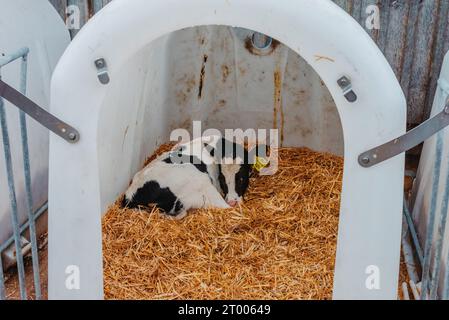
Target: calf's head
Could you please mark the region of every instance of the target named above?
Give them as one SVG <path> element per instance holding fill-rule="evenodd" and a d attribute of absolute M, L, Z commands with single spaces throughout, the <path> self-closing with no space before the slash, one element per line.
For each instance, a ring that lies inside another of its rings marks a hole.
<path fill-rule="evenodd" d="M 249 151 L 245 149 L 242 145 L 236 143 L 222 138 L 218 143 L 214 151 L 218 164 L 218 179 L 222 193 L 227 203 L 233 207 L 241 202 L 249 186 L 250 177 L 256 156 L 266 156 L 266 146 L 257 146 Z"/>

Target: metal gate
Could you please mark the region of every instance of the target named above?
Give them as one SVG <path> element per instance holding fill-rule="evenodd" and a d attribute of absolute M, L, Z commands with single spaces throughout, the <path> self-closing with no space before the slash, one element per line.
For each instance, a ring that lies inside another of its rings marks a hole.
<path fill-rule="evenodd" d="M 9 138 L 8 126 L 4 104 L 4 100 L 0 96 L 0 123 L 2 135 L 2 142 L 7 174 L 11 212 L 11 219 L 13 226 L 13 236 L 7 241 L 0 246 L 0 299 L 5 299 L 6 295 L 5 291 L 4 274 L 2 256 L 9 247 L 14 243 L 14 248 L 10 255 L 12 259 L 16 261 L 19 281 L 20 295 L 21 299 L 27 299 L 27 294 L 25 284 L 24 254 L 27 253 L 27 248 L 31 248 L 33 271 L 35 293 L 36 299 L 41 299 L 41 290 L 38 253 L 35 222 L 38 217 L 46 211 L 47 205 L 46 204 L 36 212 L 33 212 L 33 202 L 31 190 L 31 177 L 26 116 L 24 112 L 20 111 L 19 116 L 21 135 L 21 142 L 24 166 L 25 185 L 28 219 L 24 225 L 19 225 L 16 191 L 13 170 L 13 165 L 11 157 L 11 142 Z M 20 82 L 20 92 L 25 95 L 27 87 L 27 61 L 29 52 L 29 48 L 22 48 L 17 51 L 0 58 L 0 80 L 1 78 L 1 68 L 16 60 L 21 59 Z M 29 240 L 25 239 L 21 234 L 29 229 Z"/>

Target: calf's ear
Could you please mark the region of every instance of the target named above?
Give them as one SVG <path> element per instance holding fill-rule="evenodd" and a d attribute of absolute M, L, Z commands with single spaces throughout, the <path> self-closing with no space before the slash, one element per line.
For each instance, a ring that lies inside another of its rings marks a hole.
<path fill-rule="evenodd" d="M 265 144 L 256 144 L 248 151 L 248 155 L 246 160 L 245 162 L 249 164 L 253 165 L 257 163 L 257 158 L 262 158 L 268 160 L 269 158 L 269 147 Z"/>
<path fill-rule="evenodd" d="M 259 173 L 264 168 L 269 165 L 269 147 L 265 144 L 257 144 L 248 152 L 248 156 L 251 173 L 250 174 L 252 177 L 256 172 Z"/>
<path fill-rule="evenodd" d="M 215 148 L 209 144 L 207 143 L 203 143 L 204 148 L 207 150 L 212 157 L 215 157 Z"/>

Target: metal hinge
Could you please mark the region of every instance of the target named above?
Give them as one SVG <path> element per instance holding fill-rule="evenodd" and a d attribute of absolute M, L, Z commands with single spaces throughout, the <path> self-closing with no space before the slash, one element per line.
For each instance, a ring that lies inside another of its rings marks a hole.
<path fill-rule="evenodd" d="M 403 135 L 384 144 L 361 154 L 358 159 L 359 164 L 363 167 L 368 168 L 394 157 L 413 148 L 428 139 L 435 134 L 449 126 L 449 100 L 444 108 L 440 113 L 424 122 L 424 123 Z"/>
<path fill-rule="evenodd" d="M 54 116 L 25 96 L 18 91 L 11 87 L 0 79 L 0 97 L 2 97 L 17 107 L 29 116 L 54 133 L 58 135 L 70 143 L 74 143 L 78 141 L 80 137 L 80 135 L 78 131 L 69 125 Z"/>
<path fill-rule="evenodd" d="M 97 76 L 101 84 L 105 85 L 109 83 L 110 82 L 110 78 L 108 72 L 108 70 L 106 62 L 104 58 L 100 58 L 96 60 L 95 61 L 95 65 L 97 69 Z"/>
<path fill-rule="evenodd" d="M 357 95 L 354 91 L 352 87 L 352 83 L 350 79 L 348 77 L 344 76 L 337 80 L 337 83 L 342 90 L 344 96 L 348 102 L 353 103 L 357 101 Z"/>

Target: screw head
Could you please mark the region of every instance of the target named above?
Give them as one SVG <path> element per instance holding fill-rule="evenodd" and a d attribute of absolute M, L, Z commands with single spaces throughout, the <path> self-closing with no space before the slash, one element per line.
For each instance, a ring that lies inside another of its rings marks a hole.
<path fill-rule="evenodd" d="M 104 59 L 99 59 L 95 61 L 95 64 L 97 68 L 103 68 L 104 66 Z"/>
<path fill-rule="evenodd" d="M 370 158 L 367 156 L 365 156 L 361 158 L 361 162 L 365 165 L 369 164 L 370 162 Z"/>
<path fill-rule="evenodd" d="M 77 137 L 76 133 L 72 133 L 74 132 L 71 133 L 68 135 L 69 139 L 73 141 L 73 139 L 74 141 Z"/>
<path fill-rule="evenodd" d="M 350 83 L 349 79 L 345 76 L 341 77 L 337 82 L 338 84 L 341 88 L 345 88 L 350 85 Z"/>

